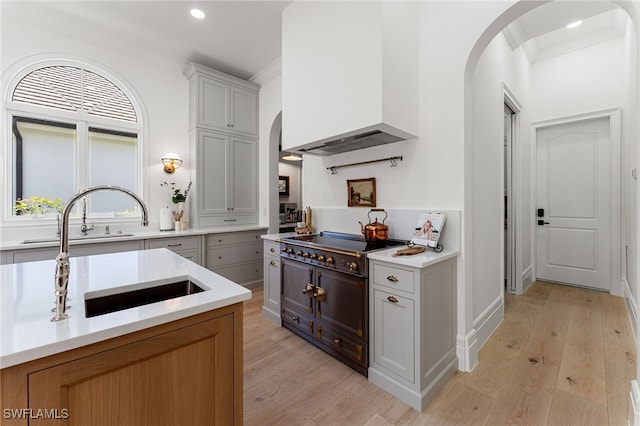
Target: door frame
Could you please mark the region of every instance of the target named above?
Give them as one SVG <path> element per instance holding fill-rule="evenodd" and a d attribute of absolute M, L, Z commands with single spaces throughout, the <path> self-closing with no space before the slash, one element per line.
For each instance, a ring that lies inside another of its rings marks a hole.
<path fill-rule="evenodd" d="M 609 213 L 610 217 L 609 229 L 610 247 L 610 294 L 623 297 L 623 291 L 621 267 L 621 207 L 620 203 L 621 175 L 621 160 L 620 156 L 621 136 L 621 124 L 620 119 L 621 111 L 618 107 L 539 121 L 531 123 L 531 138 L 532 142 L 531 163 L 532 170 L 531 205 L 535 206 L 537 202 L 537 144 L 537 130 L 549 127 L 582 122 L 605 118 L 609 119 L 610 141 L 609 145 L 610 161 L 609 167 L 610 181 L 609 185 L 610 201 Z M 535 228 L 532 222 L 532 255 L 537 257 L 537 239 L 535 235 Z M 536 260 L 534 257 L 533 261 L 534 269 L 534 275 L 537 279 Z"/>
<path fill-rule="evenodd" d="M 515 123 L 512 122 L 512 137 L 509 149 L 509 154 L 510 164 L 505 165 L 509 171 L 509 175 L 506 177 L 509 190 L 508 216 L 510 232 L 506 232 L 502 226 L 502 232 L 506 234 L 501 237 L 503 242 L 507 237 L 510 253 L 510 263 L 511 287 L 509 291 L 514 294 L 521 294 L 526 290 L 523 286 L 524 278 L 523 280 L 522 266 L 523 264 L 522 251 L 517 248 L 522 246 L 522 232 L 518 232 L 518 228 L 522 222 L 522 204 L 520 191 L 522 178 L 521 175 L 521 144 L 520 131 L 522 106 L 513 93 L 509 89 L 503 81 L 502 85 L 503 95 L 503 104 L 510 108 L 515 116 Z M 505 270 L 503 273 L 503 278 L 509 272 Z M 504 259 L 506 252 L 500 258 Z"/>

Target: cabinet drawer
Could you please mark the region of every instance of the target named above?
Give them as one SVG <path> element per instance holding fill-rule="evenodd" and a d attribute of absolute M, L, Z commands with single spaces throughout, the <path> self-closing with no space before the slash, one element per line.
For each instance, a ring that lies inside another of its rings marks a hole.
<path fill-rule="evenodd" d="M 361 341 L 355 341 L 350 339 L 347 333 L 341 332 L 324 324 L 318 324 L 317 327 L 316 337 L 320 340 L 322 344 L 328 348 L 339 353 L 350 360 L 365 367 L 368 365 L 367 358 L 368 353 L 367 346 Z"/>
<path fill-rule="evenodd" d="M 382 286 L 411 293 L 414 293 L 415 281 L 415 275 L 414 271 L 395 267 L 391 267 L 373 262 L 372 265 L 372 274 L 373 284 Z"/>
<path fill-rule="evenodd" d="M 314 320 L 292 309 L 288 305 L 283 305 L 281 309 L 281 318 L 284 326 L 288 328 L 292 328 L 300 331 L 306 334 L 313 335 L 314 329 L 313 331 Z"/>
<path fill-rule="evenodd" d="M 263 280 L 263 260 L 251 262 L 236 265 L 213 268 L 209 268 L 214 272 L 236 283 L 241 284 L 256 281 Z"/>
<path fill-rule="evenodd" d="M 266 230 L 258 230 L 254 231 L 238 232 L 227 233 L 211 234 L 207 235 L 206 240 L 207 247 L 211 247 L 235 244 L 258 242 L 262 245 L 261 235 L 265 234 Z"/>
<path fill-rule="evenodd" d="M 185 250 L 193 250 L 199 248 L 199 236 L 189 236 L 187 237 L 175 237 L 155 239 L 147 240 L 145 243 L 147 249 L 167 248 L 174 251 Z"/>
<path fill-rule="evenodd" d="M 252 225 L 257 224 L 257 218 L 256 214 L 249 214 L 245 215 L 235 214 L 231 214 L 227 215 L 200 215 L 198 220 L 199 220 L 199 227 L 218 226 Z"/>
<path fill-rule="evenodd" d="M 264 240 L 264 252 L 265 256 L 274 256 L 279 257 L 280 253 L 280 244 L 277 242 L 272 241 L 268 240 Z"/>
<path fill-rule="evenodd" d="M 210 268 L 220 266 L 256 260 L 263 261 L 263 248 L 262 243 L 255 243 L 253 244 L 246 244 L 208 248 L 206 256 L 206 266 Z"/>

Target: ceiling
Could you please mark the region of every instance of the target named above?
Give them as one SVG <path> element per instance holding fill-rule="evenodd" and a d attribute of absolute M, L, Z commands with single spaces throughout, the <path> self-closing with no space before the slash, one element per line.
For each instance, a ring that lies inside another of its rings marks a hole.
<path fill-rule="evenodd" d="M 627 20 L 625 12 L 617 8 L 613 3 L 606 1 L 554 1 L 545 4 L 531 11 L 515 21 L 506 28 L 503 33 L 513 49 L 522 47 L 528 58 L 532 63 L 607 40 L 624 35 Z M 569 30 L 565 25 L 579 20 L 583 21 L 581 25 Z"/>
<path fill-rule="evenodd" d="M 279 58 L 281 54 L 281 11 L 292 1 L 237 1 L 194 0 L 160 1 L 145 0 L 139 1 L 28 1 L 2 0 L 1 11 L 2 19 L 7 18 L 30 24 L 114 50 L 123 51 L 157 63 L 167 59 L 196 62 L 244 79 L 249 79 Z M 206 18 L 198 21 L 190 15 L 189 10 L 195 6 L 205 12 Z"/>
<path fill-rule="evenodd" d="M 251 79 L 281 56 L 281 12 L 291 1 L 188 0 L 166 1 L 151 0 L 127 1 L 56 1 L 2 0 L 1 11 L 2 17 L 36 25 L 73 38 L 84 40 L 103 47 L 127 53 L 157 63 L 167 60 L 191 61 L 215 68 L 244 79 Z M 553 1 L 535 9 L 511 24 L 503 33 L 513 49 L 522 46 L 532 62 L 621 35 L 626 21 L 624 13 L 608 1 Z M 203 10 L 207 16 L 199 22 L 190 16 L 189 9 L 195 6 Z M 585 23 L 574 30 L 567 30 L 564 25 L 581 18 Z"/>

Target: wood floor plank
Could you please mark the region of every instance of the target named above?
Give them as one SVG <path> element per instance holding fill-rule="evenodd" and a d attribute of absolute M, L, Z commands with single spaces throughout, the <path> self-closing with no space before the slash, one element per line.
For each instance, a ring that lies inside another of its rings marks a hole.
<path fill-rule="evenodd" d="M 549 416 L 559 368 L 559 359 L 550 358 L 538 353 L 523 350 L 515 366 L 517 372 L 505 386 L 498 398 L 499 403 L 495 405 L 491 415 L 488 420 L 488 424 L 497 425 L 528 424 L 533 425 L 542 425 L 547 424 Z"/>
<path fill-rule="evenodd" d="M 561 304 L 555 303 L 546 303 L 540 316 L 540 320 L 531 333 L 525 345 L 526 349 L 550 358 L 560 359 L 564 350 L 564 346 L 566 341 L 571 309 Z"/>
<path fill-rule="evenodd" d="M 568 331 L 557 383 L 558 389 L 602 405 L 606 407 L 606 394 L 604 360 L 604 352 L 601 313 L 588 303 L 576 305 L 571 314 Z"/>
<path fill-rule="evenodd" d="M 533 283 L 525 296 L 505 295 L 505 319 L 478 354 L 480 362 L 471 373 L 456 373 L 424 411 L 420 413 L 368 382 L 366 378 L 284 328 L 277 326 L 261 315 L 262 289 L 255 289 L 252 300 L 245 302 L 244 378 L 245 382 L 244 417 L 246 425 L 360 426 L 417 425 L 477 425 L 498 426 L 515 424 L 563 426 L 567 425 L 614 426 L 626 425 L 630 383 L 636 372 L 636 350 L 624 300 L 602 292 L 548 283 Z"/>
<path fill-rule="evenodd" d="M 584 426 L 588 425 L 595 426 L 604 426 L 609 424 L 606 407 L 581 398 L 566 392 L 560 390 L 556 390 L 554 397 L 551 413 L 548 426 Z"/>
<path fill-rule="evenodd" d="M 605 370 L 607 394 L 607 406 L 609 425 L 615 426 L 618 425 L 627 425 L 627 418 L 629 410 L 630 398 L 629 399 L 630 385 L 631 381 L 635 378 L 636 370 L 635 365 L 624 361 L 620 361 L 613 359 L 605 359 Z"/>

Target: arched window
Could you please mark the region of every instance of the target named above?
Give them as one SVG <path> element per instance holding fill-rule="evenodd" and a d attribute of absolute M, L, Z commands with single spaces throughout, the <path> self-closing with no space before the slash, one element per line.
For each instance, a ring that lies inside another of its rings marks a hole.
<path fill-rule="evenodd" d="M 11 160 L 11 183 L 12 215 L 17 218 L 29 214 L 55 214 L 58 206 L 86 187 L 103 184 L 118 185 L 139 193 L 142 186 L 141 167 L 141 126 L 139 115 L 130 97 L 117 82 L 81 65 L 71 64 L 47 64 L 25 72 L 15 85 L 7 105 L 12 127 Z M 95 217 L 132 214 L 137 207 L 134 201 L 120 193 L 108 191 L 89 195 L 87 202 L 87 212 Z"/>

